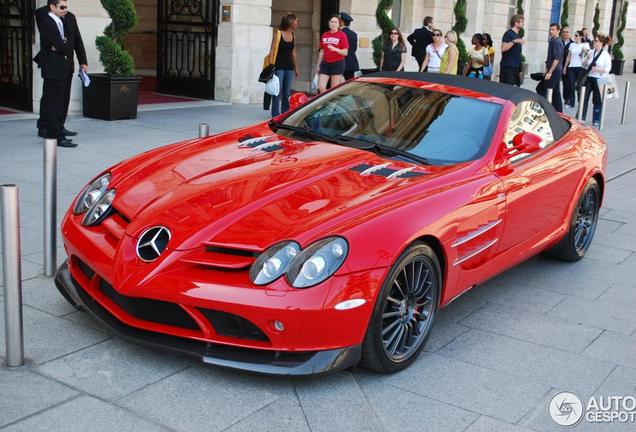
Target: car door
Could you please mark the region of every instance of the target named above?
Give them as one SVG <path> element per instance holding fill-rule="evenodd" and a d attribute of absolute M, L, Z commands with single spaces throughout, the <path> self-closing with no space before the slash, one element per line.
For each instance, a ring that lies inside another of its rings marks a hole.
<path fill-rule="evenodd" d="M 502 179 L 506 196 L 506 211 L 504 231 L 499 248 L 499 254 L 524 243 L 528 246 L 528 253 L 531 253 L 531 247 L 556 231 L 562 224 L 582 170 L 580 154 L 575 147 L 562 138 L 555 142 L 549 121 L 541 105 L 537 101 L 528 100 L 518 104 L 511 117 L 504 139 L 505 146 L 511 147 L 513 137 L 522 132 L 532 132 L 542 138 L 542 149 L 532 154 L 520 154 L 510 159 L 510 164 L 494 172 Z"/>

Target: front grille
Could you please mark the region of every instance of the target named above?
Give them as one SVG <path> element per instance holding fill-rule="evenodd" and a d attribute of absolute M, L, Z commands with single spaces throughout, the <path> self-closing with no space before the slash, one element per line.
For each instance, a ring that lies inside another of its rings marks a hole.
<path fill-rule="evenodd" d="M 255 325 L 249 321 L 237 315 L 229 313 L 214 310 L 199 308 L 200 312 L 208 319 L 214 328 L 217 334 L 222 336 L 261 341 L 269 341 L 268 337 Z"/>
<path fill-rule="evenodd" d="M 199 327 L 190 315 L 178 305 L 173 303 L 163 301 L 141 298 L 124 296 L 115 291 L 113 287 L 101 278 L 99 287 L 102 293 L 128 314 L 138 319 L 165 325 L 200 331 Z"/>

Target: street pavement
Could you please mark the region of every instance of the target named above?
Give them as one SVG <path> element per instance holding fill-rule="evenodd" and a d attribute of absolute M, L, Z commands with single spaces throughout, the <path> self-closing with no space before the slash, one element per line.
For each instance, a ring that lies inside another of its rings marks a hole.
<path fill-rule="evenodd" d="M 573 391 L 586 400 L 590 396 L 636 396 L 636 202 L 633 191 L 636 186 L 636 99 L 626 125 L 619 125 L 621 101 L 608 103 L 605 135 L 609 148 L 608 182 L 601 216 L 593 243 L 586 258 L 576 263 L 562 263 L 538 256 L 472 290 L 441 311 L 425 351 L 410 368 L 395 375 L 380 375 L 358 368 L 324 377 L 301 379 L 256 376 L 203 365 L 192 359 L 146 349 L 116 339 L 82 312 L 75 311 L 58 293 L 51 278 L 42 277 L 42 140 L 36 137 L 34 116 L 0 117 L 0 183 L 17 183 L 20 188 L 24 322 L 26 365 L 12 370 L 0 365 L 0 431 L 399 431 L 559 431 L 548 415 L 550 397 L 563 390 Z M 212 104 L 190 108 L 141 112 L 136 120 L 107 122 L 73 116 L 67 126 L 79 132 L 77 149 L 58 149 L 58 222 L 85 182 L 103 169 L 123 159 L 152 148 L 196 136 L 198 123 L 207 122 L 214 133 L 263 120 L 268 114 L 258 106 Z M 583 420 L 573 431 L 635 431 L 636 423 L 591 424 Z M 4 298 L 0 292 L 0 363 L 4 364 Z M 58 264 L 65 258 L 58 238 Z"/>

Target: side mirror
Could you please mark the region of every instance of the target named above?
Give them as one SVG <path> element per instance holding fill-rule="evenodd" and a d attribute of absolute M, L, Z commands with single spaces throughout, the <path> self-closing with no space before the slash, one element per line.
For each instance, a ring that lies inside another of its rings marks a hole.
<path fill-rule="evenodd" d="M 543 141 L 541 137 L 531 132 L 521 132 L 513 137 L 512 143 L 514 147 L 507 149 L 509 150 L 505 153 L 509 156 L 514 156 L 520 154 L 530 154 L 539 151 L 541 148 L 540 144 Z"/>
<path fill-rule="evenodd" d="M 291 95 L 289 99 L 289 110 L 292 110 L 305 103 L 309 100 L 306 94 L 301 92 L 299 92 Z"/>

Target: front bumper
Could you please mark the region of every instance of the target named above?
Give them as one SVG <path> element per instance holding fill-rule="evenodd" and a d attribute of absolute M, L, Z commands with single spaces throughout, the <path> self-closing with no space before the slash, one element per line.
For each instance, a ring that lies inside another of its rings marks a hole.
<path fill-rule="evenodd" d="M 290 352 L 241 348 L 173 336 L 132 327 L 117 319 L 94 299 L 77 283 L 73 279 L 68 268 L 68 263 L 64 262 L 57 271 L 55 281 L 58 290 L 71 304 L 89 313 L 121 338 L 136 343 L 198 357 L 205 363 L 240 370 L 264 374 L 301 376 L 322 374 L 342 370 L 355 364 L 361 359 L 361 346 L 357 345 L 343 348 L 319 351 Z"/>

